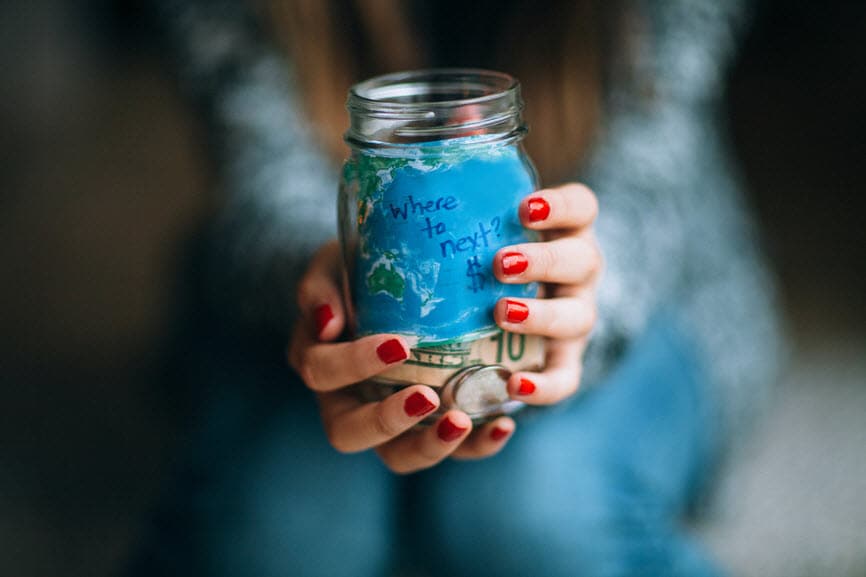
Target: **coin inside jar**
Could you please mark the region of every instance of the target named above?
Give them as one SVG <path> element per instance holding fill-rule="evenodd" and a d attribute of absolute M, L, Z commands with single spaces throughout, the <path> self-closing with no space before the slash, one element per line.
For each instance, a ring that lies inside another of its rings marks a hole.
<path fill-rule="evenodd" d="M 507 389 L 507 382 L 511 374 L 507 369 L 498 365 L 475 365 L 464 370 L 454 376 L 445 387 L 441 396 L 444 405 L 462 410 L 466 413 L 475 421 L 483 421 L 500 414 L 509 414 L 524 406 L 522 402 L 510 399 Z"/>

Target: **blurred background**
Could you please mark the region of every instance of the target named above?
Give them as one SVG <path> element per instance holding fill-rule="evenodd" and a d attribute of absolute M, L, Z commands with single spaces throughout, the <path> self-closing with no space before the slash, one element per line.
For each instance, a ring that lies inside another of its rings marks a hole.
<path fill-rule="evenodd" d="M 206 165 L 197 129 L 147 39 L 137 2 L 33 0 L 0 4 L 0 482 L 0 574 L 14 576 L 104 576 L 118 573 L 170 466 L 173 450 L 183 442 L 189 407 L 182 383 L 171 381 L 166 370 L 182 308 L 183 278 L 179 273 L 188 244 L 211 210 Z M 751 196 L 780 278 L 795 352 L 773 408 L 749 448 L 725 469 L 713 513 L 699 528 L 714 552 L 737 576 L 866 577 L 866 201 L 866 41 L 866 2 L 765 0 L 756 4 L 756 18 L 731 77 L 727 97 L 730 123 Z"/>

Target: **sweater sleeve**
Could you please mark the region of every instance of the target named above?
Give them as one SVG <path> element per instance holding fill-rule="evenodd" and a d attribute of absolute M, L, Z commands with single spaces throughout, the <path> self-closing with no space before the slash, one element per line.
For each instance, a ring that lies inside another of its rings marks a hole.
<path fill-rule="evenodd" d="M 596 191 L 601 206 L 596 230 L 606 263 L 598 294 L 599 319 L 586 356 L 586 381 L 597 381 L 617 360 L 633 337 L 639 334 L 653 314 L 665 307 L 687 310 L 700 291 L 722 287 L 718 280 L 733 269 L 744 280 L 762 266 L 758 262 L 749 221 L 726 151 L 724 124 L 719 122 L 724 78 L 735 49 L 737 35 L 744 21 L 741 1 L 637 0 L 628 3 L 622 42 L 630 51 L 622 56 L 628 72 L 613 76 L 609 93 L 607 122 L 582 178 Z M 724 315 L 724 301 L 718 301 L 715 312 Z"/>
<path fill-rule="evenodd" d="M 296 313 L 295 286 L 315 248 L 336 234 L 336 173 L 316 143 L 302 113 L 293 84 L 290 67 L 268 40 L 247 3 L 229 0 L 159 0 L 153 5 L 156 29 L 181 90 L 201 117 L 218 190 L 218 211 L 208 236 L 204 269 L 205 297 L 222 318 L 249 328 L 266 329 L 286 338 Z"/>

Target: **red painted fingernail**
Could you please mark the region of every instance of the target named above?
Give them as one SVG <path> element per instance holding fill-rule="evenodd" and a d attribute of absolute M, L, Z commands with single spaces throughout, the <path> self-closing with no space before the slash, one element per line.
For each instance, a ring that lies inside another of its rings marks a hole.
<path fill-rule="evenodd" d="M 528 214 L 530 222 L 537 222 L 542 221 L 548 218 L 550 211 L 550 207 L 547 201 L 540 197 L 534 197 L 527 200 Z"/>
<path fill-rule="evenodd" d="M 522 323 L 528 318 L 529 312 L 528 306 L 521 302 L 508 299 L 506 302 L 506 320 L 511 323 Z"/>
<path fill-rule="evenodd" d="M 495 427 L 490 434 L 490 438 L 494 441 L 500 441 L 509 435 L 511 431 L 509 430 L 498 427 Z"/>
<path fill-rule="evenodd" d="M 524 272 L 528 266 L 528 260 L 526 256 L 519 252 L 508 252 L 503 255 L 501 261 L 504 274 L 509 275 L 515 275 Z"/>
<path fill-rule="evenodd" d="M 435 409 L 436 405 L 429 400 L 426 396 L 418 392 L 416 392 L 409 396 L 404 403 L 404 410 L 409 417 L 417 417 L 428 413 Z"/>
<path fill-rule="evenodd" d="M 402 343 L 397 339 L 391 339 L 379 345 L 376 350 L 378 356 L 384 363 L 391 364 L 408 358 L 408 354 Z"/>
<path fill-rule="evenodd" d="M 327 325 L 334 317 L 332 309 L 327 303 L 316 308 L 314 315 L 317 329 L 317 335 L 321 334 Z"/>
<path fill-rule="evenodd" d="M 536 386 L 533 382 L 525 378 L 521 378 L 519 382 L 518 395 L 529 395 L 535 392 Z"/>
<path fill-rule="evenodd" d="M 449 442 L 453 441 L 462 436 L 467 429 L 466 427 L 460 427 L 455 424 L 447 417 L 439 423 L 437 430 L 437 435 L 442 441 Z"/>

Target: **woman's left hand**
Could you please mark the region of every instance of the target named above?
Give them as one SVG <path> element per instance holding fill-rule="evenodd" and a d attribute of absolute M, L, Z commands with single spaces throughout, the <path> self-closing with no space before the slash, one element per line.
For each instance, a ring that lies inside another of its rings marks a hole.
<path fill-rule="evenodd" d="M 512 284 L 535 282 L 542 283 L 541 299 L 502 298 L 497 304 L 494 313 L 497 324 L 506 331 L 548 337 L 545 369 L 541 372 L 517 372 L 509 378 L 508 389 L 511 396 L 528 404 L 545 405 L 560 402 L 577 391 L 580 382 L 583 352 L 596 317 L 595 289 L 602 267 L 602 257 L 593 233 L 593 224 L 599 208 L 596 198 L 591 189 L 579 184 L 570 183 L 554 188 L 538 190 L 520 203 L 519 215 L 525 228 L 541 232 L 543 241 L 509 246 L 498 251 L 494 258 L 493 269 L 496 277 L 501 283 Z"/>

